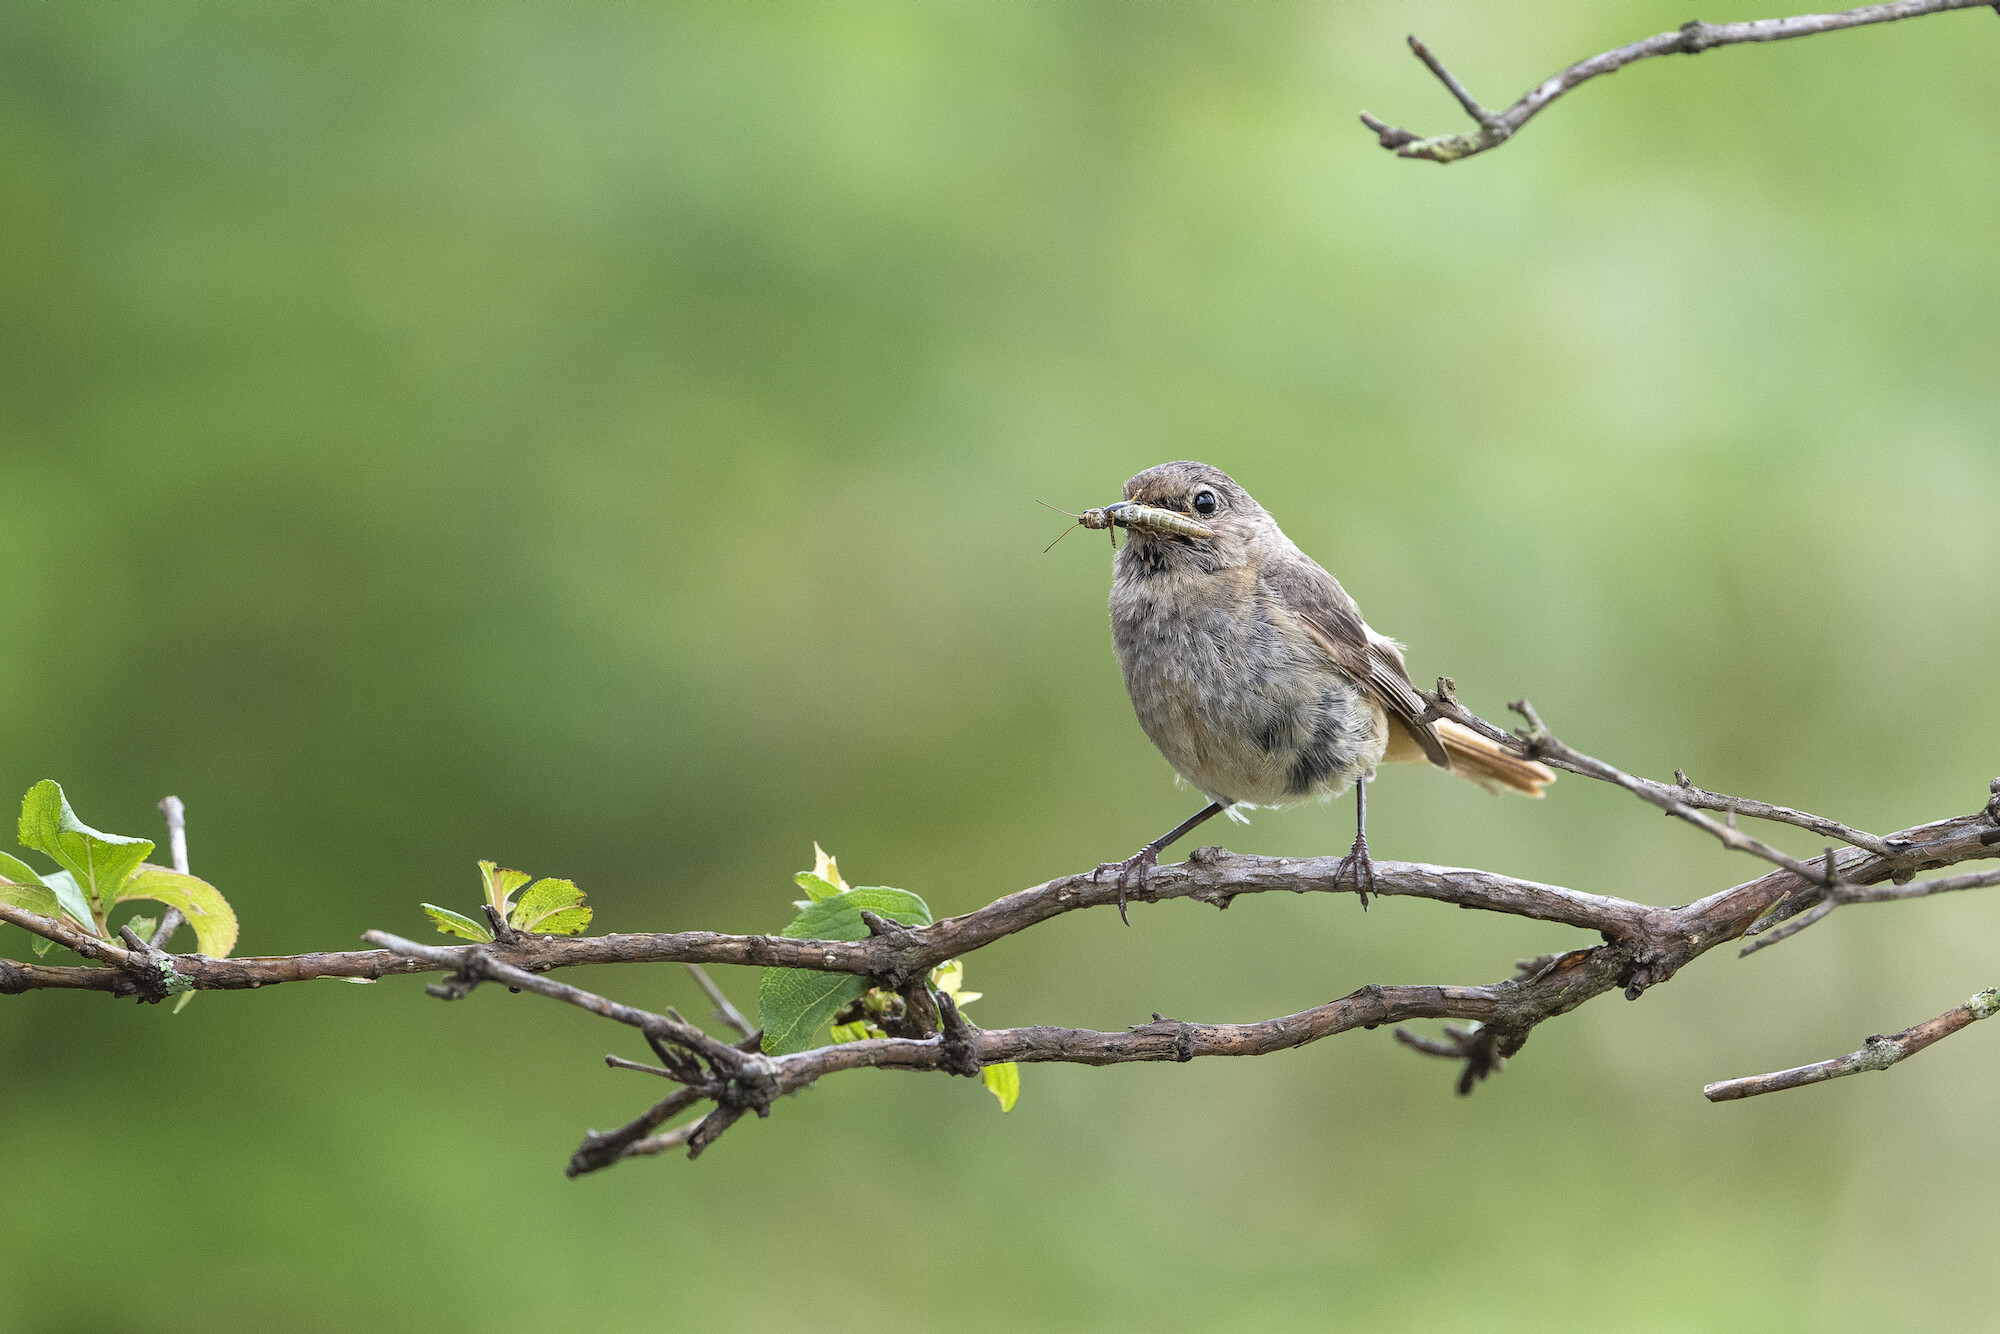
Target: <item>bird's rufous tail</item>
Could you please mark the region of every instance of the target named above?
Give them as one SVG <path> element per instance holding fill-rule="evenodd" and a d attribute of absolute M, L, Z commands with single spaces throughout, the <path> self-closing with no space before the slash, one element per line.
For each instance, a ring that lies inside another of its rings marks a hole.
<path fill-rule="evenodd" d="M 1557 774 L 1545 765 L 1516 756 L 1495 742 L 1446 718 L 1435 723 L 1437 734 L 1450 758 L 1452 771 L 1493 792 L 1510 791 L 1534 798 L 1543 797 L 1546 786 L 1556 780 Z"/>

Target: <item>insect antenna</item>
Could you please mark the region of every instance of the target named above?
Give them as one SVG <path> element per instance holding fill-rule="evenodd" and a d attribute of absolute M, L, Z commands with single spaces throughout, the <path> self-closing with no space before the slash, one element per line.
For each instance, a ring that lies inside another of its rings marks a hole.
<path fill-rule="evenodd" d="M 1036 503 L 1077 520 L 1077 522 L 1064 529 L 1044 550 L 1044 555 L 1048 553 L 1052 548 L 1077 527 L 1081 525 L 1081 517 L 1037 499 Z"/>

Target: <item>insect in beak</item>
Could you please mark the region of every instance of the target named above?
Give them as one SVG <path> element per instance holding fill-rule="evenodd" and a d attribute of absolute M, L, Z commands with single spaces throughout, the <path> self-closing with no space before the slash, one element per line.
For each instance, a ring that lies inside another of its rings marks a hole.
<path fill-rule="evenodd" d="M 1141 531 L 1204 539 L 1215 537 L 1215 531 L 1178 512 L 1145 506 L 1132 501 L 1121 501 L 1076 515 L 1043 502 L 1037 502 L 1077 520 L 1074 526 L 1109 530 L 1113 549 L 1117 549 L 1116 528 L 1121 527 Z M 1045 554 L 1071 530 L 1066 528 L 1045 550 Z"/>

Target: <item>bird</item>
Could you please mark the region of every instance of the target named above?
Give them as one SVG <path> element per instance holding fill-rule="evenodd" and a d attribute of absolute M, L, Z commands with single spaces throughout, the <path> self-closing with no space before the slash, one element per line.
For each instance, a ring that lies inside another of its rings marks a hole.
<path fill-rule="evenodd" d="M 1124 528 L 1128 540 L 1116 554 L 1109 603 L 1113 644 L 1139 723 L 1172 767 L 1210 803 L 1123 862 L 1104 862 L 1091 876 L 1115 875 L 1124 919 L 1127 893 L 1142 886 L 1162 850 L 1217 814 L 1356 793 L 1356 838 L 1336 869 L 1336 886 L 1352 873 L 1364 909 L 1375 880 L 1366 837 L 1366 789 L 1381 762 L 1429 763 L 1493 790 L 1539 798 L 1556 773 L 1449 719 L 1432 719 L 1405 666 L 1402 645 L 1372 629 L 1339 581 L 1297 547 L 1247 491 L 1218 467 L 1178 460 L 1149 468 L 1126 481 L 1122 501 L 1078 517 L 1086 527 Z"/>

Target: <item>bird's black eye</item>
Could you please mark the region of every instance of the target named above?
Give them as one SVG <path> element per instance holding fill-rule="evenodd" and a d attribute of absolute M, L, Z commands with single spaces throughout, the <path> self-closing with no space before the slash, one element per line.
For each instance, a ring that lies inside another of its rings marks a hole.
<path fill-rule="evenodd" d="M 1219 507 L 1219 500 L 1213 491 L 1205 489 L 1196 494 L 1193 500 L 1193 509 L 1198 515 L 1206 516 L 1214 514 Z"/>

